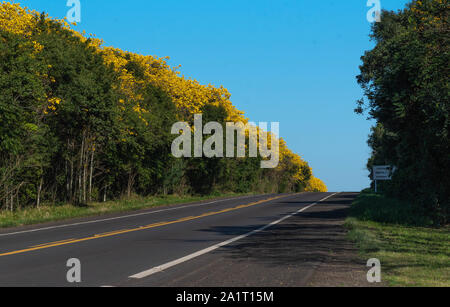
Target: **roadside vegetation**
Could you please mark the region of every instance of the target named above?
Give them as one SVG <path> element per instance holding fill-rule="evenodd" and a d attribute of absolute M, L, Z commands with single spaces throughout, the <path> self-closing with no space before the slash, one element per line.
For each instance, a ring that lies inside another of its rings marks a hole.
<path fill-rule="evenodd" d="M 437 228 L 432 226 L 434 221 L 423 214 L 423 208 L 414 206 L 411 202 L 399 201 L 374 192 L 369 189 L 362 192 L 352 205 L 346 224 L 349 230 L 349 238 L 357 244 L 362 258 L 366 260 L 372 258 L 380 259 L 382 271 L 382 280 L 390 286 L 450 286 L 450 226 Z"/>
<path fill-rule="evenodd" d="M 360 100 L 355 111 L 359 114 L 366 114 L 378 123 L 373 127 L 368 143 L 373 153 L 366 166 L 371 173 L 374 165 L 388 165 L 396 167 L 391 181 L 378 182 L 380 195 L 370 190 L 363 191 L 351 207 L 351 216 L 347 221 L 350 238 L 356 242 L 364 259 L 379 258 L 382 265 L 383 279 L 391 286 L 450 286 L 450 157 L 449 120 L 450 108 L 449 85 L 450 63 L 448 14 L 450 10 L 449 1 L 435 0 L 412 0 L 402 11 L 382 11 L 381 21 L 373 24 L 371 37 L 376 45 L 362 57 L 361 72 L 357 79 L 365 93 L 365 98 Z"/>
<path fill-rule="evenodd" d="M 385 195 L 411 203 L 424 209 L 423 213 L 432 219 L 435 226 L 444 226 L 450 222 L 450 126 L 450 86 L 449 82 L 450 68 L 449 22 L 450 2 L 445 0 L 423 0 L 410 2 L 405 9 L 397 12 L 385 11 L 381 14 L 381 21 L 373 24 L 371 37 L 376 46 L 362 56 L 361 74 L 356 78 L 365 92 L 365 98 L 359 101 L 356 112 L 367 115 L 378 123 L 373 128 L 368 142 L 372 150 L 372 154 L 367 166 L 370 171 L 374 165 L 390 165 L 396 168 L 391 181 L 382 183 L 380 187 Z"/>
<path fill-rule="evenodd" d="M 276 169 L 260 169 L 261 158 L 196 159 L 192 158 L 176 159 L 171 155 L 171 144 L 175 137 L 171 132 L 172 125 L 180 120 L 192 126 L 194 114 L 202 113 L 205 122 L 216 121 L 224 126 L 227 121 L 248 123 L 248 119 L 232 104 L 230 92 L 222 86 L 202 85 L 195 80 L 182 76 L 176 67 L 169 66 L 166 58 L 137 54 L 106 46 L 95 36 L 77 32 L 68 23 L 28 9 L 13 1 L 1 1 L 0 9 L 0 209 L 14 212 L 34 208 L 54 206 L 54 215 L 63 215 L 64 204 L 72 204 L 74 208 L 67 207 L 68 217 L 85 205 L 133 197 L 138 194 L 142 198 L 160 195 L 206 195 L 214 193 L 255 193 L 318 191 L 326 191 L 326 186 L 314 176 L 307 162 L 289 149 L 284 141 L 280 139 L 280 163 Z M 273 136 L 269 134 L 268 144 Z"/>

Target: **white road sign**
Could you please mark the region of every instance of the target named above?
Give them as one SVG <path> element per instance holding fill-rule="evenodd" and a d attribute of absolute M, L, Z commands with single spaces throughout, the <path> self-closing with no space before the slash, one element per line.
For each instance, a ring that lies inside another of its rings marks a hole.
<path fill-rule="evenodd" d="M 394 170 L 392 166 L 374 166 L 373 169 L 373 179 L 376 180 L 391 180 L 393 171 Z"/>

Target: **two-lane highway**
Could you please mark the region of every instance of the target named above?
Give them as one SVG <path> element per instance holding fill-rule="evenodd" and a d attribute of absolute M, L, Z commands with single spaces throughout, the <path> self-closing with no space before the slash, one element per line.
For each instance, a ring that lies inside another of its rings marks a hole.
<path fill-rule="evenodd" d="M 265 195 L 244 197 L 192 204 L 157 208 L 132 213 L 53 224 L 39 227 L 0 231 L 0 286 L 119 286 L 138 285 L 153 286 L 174 284 L 188 286 L 193 285 L 193 281 L 186 280 L 185 284 L 176 282 L 202 268 L 210 267 L 212 275 L 219 262 L 216 256 L 221 249 L 231 248 L 238 242 L 252 238 L 264 241 L 268 238 L 260 235 L 293 218 L 314 210 L 329 209 L 333 202 L 339 204 L 338 193 L 303 193 L 299 194 Z M 82 283 L 78 284 L 69 284 L 66 278 L 68 269 L 67 260 L 73 258 L 80 259 Z M 252 276 L 248 276 L 250 283 L 264 285 L 264 272 L 255 272 L 255 278 L 259 278 L 258 282 L 251 282 Z M 227 263 L 220 257 L 222 265 Z M 288 268 L 293 263 L 285 263 Z M 228 265 L 235 266 L 231 261 Z"/>

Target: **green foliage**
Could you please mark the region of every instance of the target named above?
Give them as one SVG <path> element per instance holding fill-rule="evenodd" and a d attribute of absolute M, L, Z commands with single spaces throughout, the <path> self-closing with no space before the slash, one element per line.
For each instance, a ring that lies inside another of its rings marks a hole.
<path fill-rule="evenodd" d="M 434 222 L 423 213 L 424 207 L 415 207 L 409 202 L 403 202 L 374 193 L 370 190 L 365 190 L 354 202 L 350 211 L 350 216 L 345 223 L 349 231 L 348 237 L 357 244 L 363 261 L 372 258 L 380 259 L 382 266 L 382 280 L 387 284 L 393 286 L 449 286 L 450 266 L 450 247 L 448 243 L 450 239 L 450 227 L 437 228 L 428 226 Z"/>
<path fill-rule="evenodd" d="M 373 129 L 369 144 L 373 150 L 373 155 L 368 164 L 369 170 L 373 164 L 388 164 L 397 166 L 397 170 L 391 183 L 385 183 L 384 191 L 390 195 L 412 202 L 426 209 L 427 214 L 433 217 L 436 223 L 444 224 L 448 222 L 450 203 L 450 162 L 449 119 L 450 103 L 448 78 L 449 74 L 449 50 L 448 19 L 449 5 L 447 1 L 427 0 L 423 1 L 412 1 L 405 10 L 398 12 L 383 12 L 380 23 L 374 24 L 371 37 L 377 43 L 374 49 L 365 53 L 358 81 L 364 90 L 367 97 L 367 104 L 362 100 L 358 102 L 357 112 L 361 113 L 367 108 L 371 117 L 379 122 Z"/>
<path fill-rule="evenodd" d="M 0 86 L 0 142 L 0 192 L 0 199 L 5 199 L 4 206 L 12 210 L 14 209 L 14 199 L 18 199 L 24 205 L 28 204 L 31 199 L 36 199 L 36 188 L 44 168 L 49 166 L 49 159 L 54 149 L 54 141 L 47 125 L 43 120 L 43 113 L 46 107 L 46 86 L 41 77 L 47 72 L 47 68 L 36 53 L 35 46 L 22 37 L 0 30 Z"/>
<path fill-rule="evenodd" d="M 1 3 L 6 12 L 0 18 L 0 207 L 14 211 L 22 207 L 74 204 L 73 212 L 83 211 L 87 204 L 108 200 L 160 194 L 220 194 L 224 192 L 291 192 L 304 190 L 311 177 L 311 170 L 306 162 L 283 146 L 285 158 L 278 169 L 262 170 L 260 166 L 261 158 L 175 159 L 171 154 L 171 145 L 175 136 L 170 134 L 172 125 L 179 120 L 192 121 L 193 114 L 187 111 L 200 109 L 205 123 L 215 121 L 221 123 L 225 130 L 225 122 L 233 118 L 244 119 L 232 106 L 226 90 L 203 86 L 180 77 L 168 68 L 156 67 L 157 62 L 149 63 L 151 58 L 102 47 L 98 40 L 85 38 L 60 21 L 50 19 L 44 14 L 28 13 L 16 5 Z M 179 99 L 190 108 L 179 108 L 174 101 Z"/>
<path fill-rule="evenodd" d="M 362 221 L 372 221 L 382 223 L 396 224 L 410 226 L 428 226 L 432 225 L 432 220 L 426 216 L 424 208 L 407 201 L 401 201 L 377 194 L 370 190 L 364 190 L 354 202 L 351 208 L 349 216 L 356 218 Z"/>

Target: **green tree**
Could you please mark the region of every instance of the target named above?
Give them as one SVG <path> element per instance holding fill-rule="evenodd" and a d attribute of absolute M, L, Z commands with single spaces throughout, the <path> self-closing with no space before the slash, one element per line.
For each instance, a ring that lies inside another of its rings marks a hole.
<path fill-rule="evenodd" d="M 377 120 L 378 126 L 374 128 L 369 144 L 375 151 L 370 163 L 389 163 L 398 167 L 393 179 L 389 185 L 388 192 L 394 195 L 426 208 L 437 221 L 446 223 L 449 212 L 450 190 L 449 121 L 449 51 L 448 18 L 449 6 L 448 1 L 426 0 L 411 2 L 404 11 L 396 12 L 383 12 L 380 23 L 374 23 L 371 37 L 376 43 L 375 49 L 365 53 L 358 81 L 364 90 L 368 101 L 360 100 L 356 111 L 361 114 L 367 108 L 371 118 Z"/>
<path fill-rule="evenodd" d="M 42 55 L 38 46 L 33 42 L 16 35 L 0 30 L 0 91 L 3 95 L 0 95 L 0 199 L 3 206 L 13 210 L 15 205 L 30 203 L 39 205 L 42 187 L 43 171 L 49 164 L 54 143 L 48 127 L 43 120 L 46 107 L 46 90 L 45 77 L 47 69 L 42 60 Z"/>
<path fill-rule="evenodd" d="M 48 77 L 50 81 L 48 93 L 49 104 L 45 121 L 49 126 L 58 139 L 58 151 L 52 158 L 52 167 L 47 169 L 47 176 L 52 186 L 52 198 L 79 203 L 90 201 L 93 189 L 93 179 L 101 161 L 96 160 L 97 154 L 103 150 L 103 146 L 116 131 L 115 126 L 117 119 L 117 95 L 113 89 L 113 85 L 116 77 L 113 69 L 104 64 L 103 59 L 99 53 L 89 45 L 89 40 L 84 42 L 72 32 L 62 27 L 60 23 L 47 19 L 42 15 L 32 38 L 45 47 L 42 51 L 43 61 L 49 68 Z"/>

